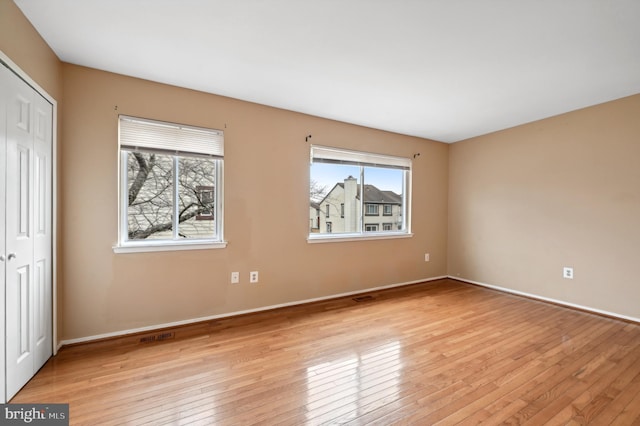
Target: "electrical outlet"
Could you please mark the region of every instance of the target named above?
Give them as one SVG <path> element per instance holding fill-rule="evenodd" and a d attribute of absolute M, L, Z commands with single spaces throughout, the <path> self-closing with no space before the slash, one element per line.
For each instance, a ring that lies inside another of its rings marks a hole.
<path fill-rule="evenodd" d="M 259 278 L 259 274 L 258 271 L 253 271 L 249 273 L 250 277 L 250 283 L 258 283 Z"/>
<path fill-rule="evenodd" d="M 430 255 L 429 253 L 425 253 L 425 257 L 424 258 L 425 262 L 429 262 L 430 260 Z"/>
<path fill-rule="evenodd" d="M 232 272 L 231 275 L 231 282 L 232 284 L 236 284 L 239 283 L 240 279 L 240 275 L 239 272 Z"/>
<path fill-rule="evenodd" d="M 568 279 L 573 279 L 574 277 L 574 272 L 572 267 L 564 267 L 563 270 L 563 278 Z"/>

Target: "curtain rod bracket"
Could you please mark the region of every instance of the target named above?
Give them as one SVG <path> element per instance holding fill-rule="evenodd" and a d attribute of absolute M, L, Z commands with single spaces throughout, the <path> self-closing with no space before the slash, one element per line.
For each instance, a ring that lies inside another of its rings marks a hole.
<path fill-rule="evenodd" d="M 305 141 L 308 142 L 309 140 L 309 138 L 310 140 L 312 136 L 310 133 L 309 135 L 305 137 Z"/>

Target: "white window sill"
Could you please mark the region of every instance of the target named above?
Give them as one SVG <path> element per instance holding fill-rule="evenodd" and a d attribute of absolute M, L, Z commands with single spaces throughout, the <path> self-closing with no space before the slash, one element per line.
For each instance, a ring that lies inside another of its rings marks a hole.
<path fill-rule="evenodd" d="M 147 242 L 143 243 L 131 243 L 114 246 L 113 251 L 118 254 L 123 253 L 134 253 L 149 252 L 170 251 L 195 250 L 216 249 L 226 248 L 227 241 L 217 242 L 207 241 L 177 242 L 170 242 L 164 241 L 152 243 Z"/>
<path fill-rule="evenodd" d="M 396 239 L 409 238 L 413 237 L 413 233 L 388 233 L 390 232 L 380 233 L 369 232 L 364 234 L 315 234 L 309 235 L 307 242 L 311 244 L 320 243 L 342 242 L 349 241 L 377 240 L 386 239 Z"/>

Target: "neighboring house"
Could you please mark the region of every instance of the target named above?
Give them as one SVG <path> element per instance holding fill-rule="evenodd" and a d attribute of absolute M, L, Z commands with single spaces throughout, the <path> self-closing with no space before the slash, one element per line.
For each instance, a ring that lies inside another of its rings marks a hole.
<path fill-rule="evenodd" d="M 320 212 L 320 204 L 311 200 L 310 204 L 309 217 L 310 224 L 309 222 L 309 227 L 310 233 L 316 233 L 320 232 L 320 218 L 319 220 Z"/>
<path fill-rule="evenodd" d="M 310 202 L 310 232 L 331 233 L 344 233 L 359 232 L 359 218 L 364 217 L 363 231 L 368 232 L 395 231 L 402 230 L 402 196 L 392 191 L 381 190 L 373 185 L 364 184 L 364 200 L 361 201 L 360 186 L 354 177 L 350 176 L 343 181 L 335 185 L 319 203 Z M 361 214 L 363 205 L 364 207 L 364 215 Z"/>

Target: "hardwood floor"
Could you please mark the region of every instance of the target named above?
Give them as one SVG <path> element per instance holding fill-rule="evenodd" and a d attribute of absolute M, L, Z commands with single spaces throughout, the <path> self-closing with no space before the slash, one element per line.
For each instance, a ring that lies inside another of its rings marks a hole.
<path fill-rule="evenodd" d="M 140 344 L 141 335 L 63 348 L 11 402 L 69 403 L 71 424 L 86 425 L 159 424 L 282 425 L 321 424 L 423 424 L 564 424 L 625 425 L 640 424 L 640 326 L 506 294 L 450 280 L 441 281 L 372 293 L 373 299 L 359 302 L 346 298 L 225 319 L 170 330 L 175 335 L 165 340 Z"/>

